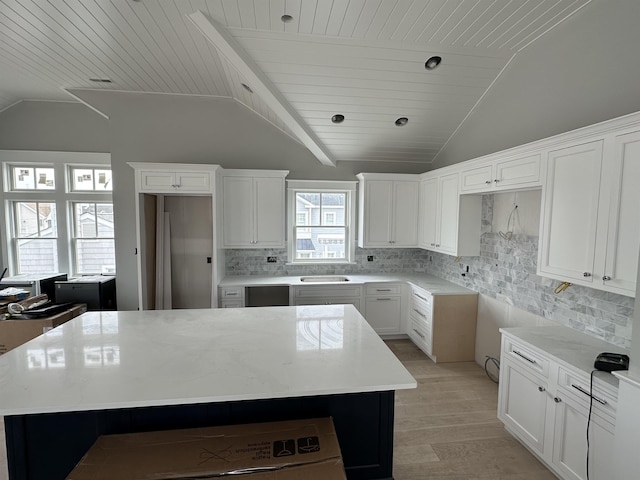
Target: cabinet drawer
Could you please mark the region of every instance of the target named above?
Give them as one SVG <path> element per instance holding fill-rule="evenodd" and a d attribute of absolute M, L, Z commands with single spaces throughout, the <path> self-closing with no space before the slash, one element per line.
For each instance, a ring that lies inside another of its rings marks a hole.
<path fill-rule="evenodd" d="M 244 302 L 240 299 L 233 299 L 229 300 L 221 300 L 220 303 L 220 308 L 243 308 L 244 306 Z"/>
<path fill-rule="evenodd" d="M 368 296 L 394 296 L 401 295 L 402 291 L 402 285 L 398 284 L 384 284 L 365 284 L 365 294 Z"/>
<path fill-rule="evenodd" d="M 433 298 L 431 294 L 423 290 L 412 287 L 412 293 L 411 298 L 412 302 L 416 301 L 421 302 L 425 304 L 430 308 L 432 304 Z"/>
<path fill-rule="evenodd" d="M 432 339 L 431 335 L 430 330 L 425 327 L 423 323 L 416 319 L 412 319 L 410 324 L 409 331 L 409 335 L 417 346 L 427 353 L 428 355 L 432 355 Z"/>
<path fill-rule="evenodd" d="M 549 374 L 549 360 L 527 347 L 508 338 L 505 338 L 504 347 L 502 354 L 520 365 L 528 368 L 532 371 L 542 375 L 547 378 Z"/>
<path fill-rule="evenodd" d="M 565 390 L 565 392 L 571 395 L 585 408 L 589 408 L 590 401 L 589 397 L 591 390 L 589 376 L 585 375 L 559 367 L 558 386 Z M 617 407 L 617 391 L 614 387 L 608 388 L 597 380 L 597 376 L 603 374 L 595 373 L 594 386 L 592 393 L 594 411 L 612 416 L 611 420 L 615 422 L 615 418 Z"/>
<path fill-rule="evenodd" d="M 244 294 L 244 287 L 222 287 L 220 290 L 220 297 L 224 299 L 239 299 L 243 298 Z"/>

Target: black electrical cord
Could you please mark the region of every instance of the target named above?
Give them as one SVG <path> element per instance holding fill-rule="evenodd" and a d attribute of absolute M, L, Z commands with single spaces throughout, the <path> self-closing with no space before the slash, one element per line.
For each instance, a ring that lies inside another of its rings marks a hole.
<path fill-rule="evenodd" d="M 590 378 L 590 390 L 589 395 L 590 397 L 589 408 L 587 425 L 586 436 L 586 442 L 587 446 L 586 455 L 586 480 L 589 480 L 589 455 L 590 443 L 589 432 L 592 413 L 593 405 L 593 382 L 594 374 L 597 370 L 595 369 L 591 371 Z"/>
<path fill-rule="evenodd" d="M 489 361 L 493 361 L 492 362 L 498 370 L 499 372 L 500 368 L 500 365 L 499 360 L 495 358 L 490 356 L 486 356 L 486 359 L 484 365 L 485 372 L 490 379 L 495 383 L 499 383 L 499 377 L 493 376 L 489 372 L 487 368 L 487 365 Z"/>

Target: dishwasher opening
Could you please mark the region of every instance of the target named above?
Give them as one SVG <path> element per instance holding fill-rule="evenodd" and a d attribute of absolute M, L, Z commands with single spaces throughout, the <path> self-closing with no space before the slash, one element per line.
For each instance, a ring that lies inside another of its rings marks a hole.
<path fill-rule="evenodd" d="M 274 306 L 289 306 L 289 286 L 249 286 L 245 288 L 245 307 L 251 307 Z"/>

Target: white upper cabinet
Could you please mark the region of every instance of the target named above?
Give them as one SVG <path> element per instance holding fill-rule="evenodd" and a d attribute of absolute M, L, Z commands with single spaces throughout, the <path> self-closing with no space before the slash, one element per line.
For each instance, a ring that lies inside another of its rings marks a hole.
<path fill-rule="evenodd" d="M 137 191 L 141 193 L 203 194 L 211 194 L 213 191 L 213 173 L 209 165 L 178 164 L 136 163 L 129 163 L 136 171 L 136 183 Z"/>
<path fill-rule="evenodd" d="M 460 189 L 461 193 L 487 193 L 507 190 L 531 188 L 539 188 L 541 184 L 541 156 L 538 152 L 531 155 L 520 156 L 513 158 L 503 158 L 484 161 L 480 163 L 474 162 L 462 170 Z"/>
<path fill-rule="evenodd" d="M 420 236 L 419 247 L 455 256 L 479 256 L 480 248 L 481 218 L 481 196 L 460 196 L 459 191 L 459 173 L 455 172 L 439 176 L 426 176 L 420 185 Z"/>
<path fill-rule="evenodd" d="M 416 247 L 418 243 L 418 221 L 419 181 L 417 176 L 405 175 L 366 174 L 357 175 L 360 181 L 359 204 L 359 227 L 358 246 L 362 248 L 389 247 L 399 248 Z"/>
<path fill-rule="evenodd" d="M 283 248 L 285 244 L 285 178 L 288 172 L 284 171 L 225 170 L 223 174 L 223 248 Z"/>
<path fill-rule="evenodd" d="M 540 275 L 629 296 L 635 296 L 635 289 L 638 252 L 640 248 L 640 223 L 637 219 L 637 210 L 640 203 L 640 190 L 636 187 L 640 181 L 640 132 L 633 132 L 618 135 L 612 134 L 602 139 L 549 151 L 546 186 L 543 196 L 541 243 L 539 250 L 538 271 Z"/>

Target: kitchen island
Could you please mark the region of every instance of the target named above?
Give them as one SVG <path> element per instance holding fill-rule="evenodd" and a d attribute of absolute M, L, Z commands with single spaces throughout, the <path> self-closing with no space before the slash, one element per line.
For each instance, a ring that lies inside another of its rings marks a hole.
<path fill-rule="evenodd" d="M 353 306 L 320 306 L 126 312 L 89 312 L 0 357 L 0 413 L 5 419 L 10 479 L 64 479 L 99 435 L 155 430 L 329 416 L 333 417 L 349 479 L 392 479 L 394 390 L 415 388 L 416 382 Z"/>

